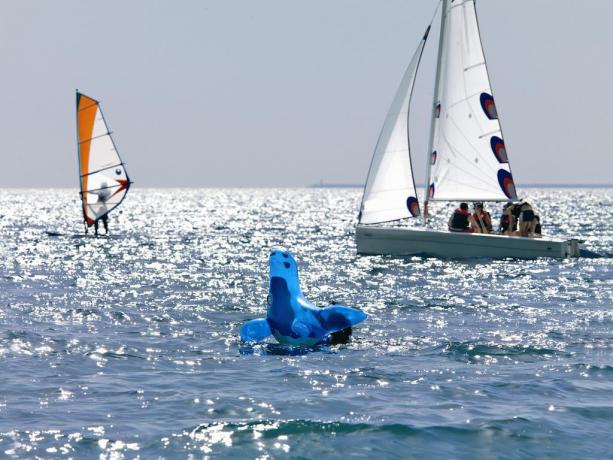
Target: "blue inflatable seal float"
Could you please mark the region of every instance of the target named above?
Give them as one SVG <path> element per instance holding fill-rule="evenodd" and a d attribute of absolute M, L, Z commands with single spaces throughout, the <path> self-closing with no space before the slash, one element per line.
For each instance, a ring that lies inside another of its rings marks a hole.
<path fill-rule="evenodd" d="M 241 340 L 245 342 L 261 342 L 272 334 L 280 344 L 306 347 L 328 343 L 336 336 L 347 338 L 351 333 L 351 327 L 361 322 L 368 317 L 365 313 L 355 308 L 338 305 L 332 305 L 322 308 L 317 307 L 305 298 L 299 286 L 297 263 L 294 258 L 289 252 L 280 250 L 273 250 L 269 258 L 270 266 L 270 279 L 266 318 L 251 320 L 244 324 L 240 330 Z"/>

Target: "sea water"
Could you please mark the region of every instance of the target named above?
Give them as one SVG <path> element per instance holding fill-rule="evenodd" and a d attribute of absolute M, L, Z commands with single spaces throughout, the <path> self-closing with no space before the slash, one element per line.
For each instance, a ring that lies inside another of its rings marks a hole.
<path fill-rule="evenodd" d="M 354 228 L 361 190 L 351 189 L 135 189 L 110 219 L 110 238 L 84 237 L 76 191 L 75 190 L 2 190 L 0 202 L 0 457 L 11 458 L 471 458 L 612 458 L 613 452 L 613 241 L 611 189 L 524 189 L 542 217 L 544 234 L 585 238 L 588 248 L 606 257 L 568 260 L 446 260 L 355 255 Z M 279 245 L 295 253 L 305 296 L 321 306 L 333 301 L 363 309 L 369 316 L 348 344 L 307 350 L 285 348 L 272 342 L 250 347 L 239 342 L 238 331 L 242 322 L 265 315 L 269 251 Z M 452 207 L 437 206 L 438 225 L 443 225 Z"/>

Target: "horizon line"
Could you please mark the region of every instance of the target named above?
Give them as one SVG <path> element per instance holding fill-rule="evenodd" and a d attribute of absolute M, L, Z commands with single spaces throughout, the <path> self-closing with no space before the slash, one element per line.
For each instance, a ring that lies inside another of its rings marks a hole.
<path fill-rule="evenodd" d="M 308 185 L 293 185 L 289 186 L 269 185 L 224 185 L 220 186 L 204 185 L 188 185 L 184 186 L 172 185 L 149 185 L 136 188 L 145 188 L 192 189 L 262 189 L 273 188 L 290 189 L 313 188 L 364 188 L 366 184 L 350 183 L 320 183 L 322 182 Z M 549 188 L 613 188 L 613 183 L 598 183 L 594 184 L 582 183 L 527 183 L 525 184 L 516 184 L 517 187 L 532 188 L 536 187 Z M 10 186 L 4 186 L 0 185 L 0 189 L 79 189 L 75 186 L 62 186 L 58 185 L 48 186 L 28 186 L 24 185 Z M 426 184 L 415 184 L 419 188 L 424 188 Z"/>
<path fill-rule="evenodd" d="M 516 184 L 516 187 L 533 188 L 535 187 L 550 188 L 558 187 L 563 188 L 613 188 L 613 183 L 598 183 L 594 184 L 582 183 L 527 183 L 525 184 Z M 309 185 L 308 188 L 364 188 L 366 184 L 338 183 L 328 183 L 322 182 Z M 415 186 L 419 188 L 425 188 L 426 184 L 416 184 Z"/>

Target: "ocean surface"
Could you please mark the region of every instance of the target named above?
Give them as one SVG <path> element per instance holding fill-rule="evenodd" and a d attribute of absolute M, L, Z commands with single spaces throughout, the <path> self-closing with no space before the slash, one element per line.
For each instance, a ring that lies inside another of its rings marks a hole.
<path fill-rule="evenodd" d="M 587 248 L 606 257 L 569 260 L 445 260 L 356 255 L 353 235 L 361 189 L 134 189 L 112 217 L 110 238 L 84 237 L 76 190 L 5 189 L 0 199 L 0 458 L 403 458 L 509 458 L 613 458 L 613 189 L 522 189 L 541 214 L 545 234 L 585 238 Z M 370 315 L 347 344 L 306 350 L 286 348 L 272 342 L 251 347 L 240 343 L 237 333 L 242 322 L 265 315 L 270 249 L 279 245 L 295 253 L 305 296 L 321 306 L 333 301 L 361 308 Z M 438 224 L 446 220 L 451 207 L 436 206 Z"/>

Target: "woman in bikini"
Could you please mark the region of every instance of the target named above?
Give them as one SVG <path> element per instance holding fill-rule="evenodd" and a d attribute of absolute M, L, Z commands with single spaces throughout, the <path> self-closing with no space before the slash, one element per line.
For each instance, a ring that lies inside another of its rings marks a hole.
<path fill-rule="evenodd" d="M 520 236 L 527 237 L 534 233 L 535 219 L 535 214 L 533 209 L 531 205 L 527 202 L 520 203 L 519 228 L 519 232 Z"/>

